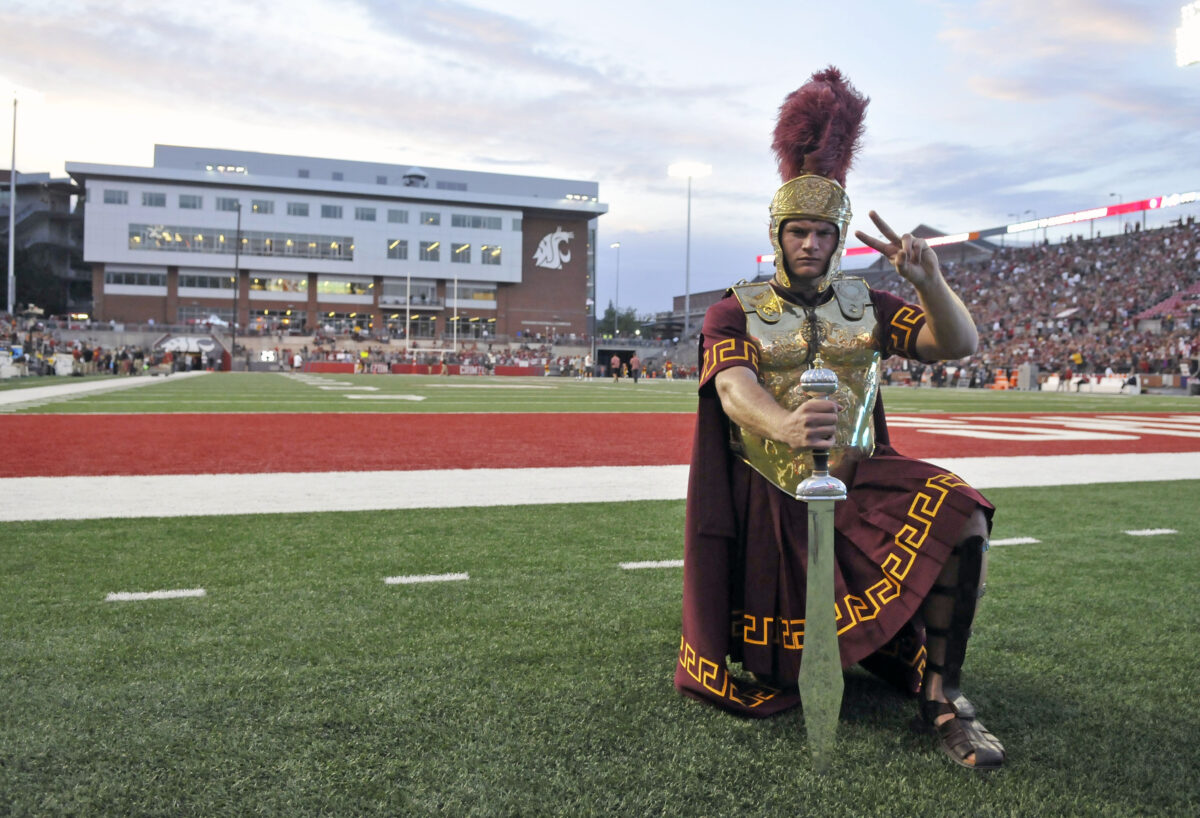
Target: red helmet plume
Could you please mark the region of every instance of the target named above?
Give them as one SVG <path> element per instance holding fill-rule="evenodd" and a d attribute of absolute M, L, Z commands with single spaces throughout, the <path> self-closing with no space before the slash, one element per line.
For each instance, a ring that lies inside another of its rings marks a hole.
<path fill-rule="evenodd" d="M 869 99 L 861 95 L 843 76 L 837 68 L 830 66 L 824 70 L 814 73 L 808 82 L 787 96 L 781 107 L 773 141 L 773 148 L 777 156 L 783 182 L 807 173 L 833 179 L 843 186 L 864 131 L 863 119 Z"/>

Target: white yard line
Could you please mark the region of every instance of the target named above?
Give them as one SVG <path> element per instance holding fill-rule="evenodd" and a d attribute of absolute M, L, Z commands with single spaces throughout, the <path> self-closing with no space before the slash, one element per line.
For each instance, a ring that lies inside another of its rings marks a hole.
<path fill-rule="evenodd" d="M 1016 545 L 1037 544 L 1042 541 L 1031 537 L 1015 537 L 1013 538 L 996 539 L 988 541 L 989 546 L 1003 546 Z"/>
<path fill-rule="evenodd" d="M 406 394 L 384 394 L 380 395 L 372 394 L 368 395 L 358 394 L 348 394 L 343 397 L 354 400 L 390 400 L 425 401 L 425 396 Z"/>
<path fill-rule="evenodd" d="M 116 592 L 108 594 L 105 600 L 111 602 L 138 601 L 204 597 L 206 593 L 205 589 L 195 589 L 166 590 L 146 592 Z"/>
<path fill-rule="evenodd" d="M 222 515 L 530 505 L 557 503 L 604 503 L 655 500 L 678 500 L 686 498 L 688 465 L 495 469 L 239 474 L 34 477 L 0 479 L 0 521 Z M 1200 452 L 1188 453 L 1047 456 L 939 459 L 935 461 L 978 489 L 1200 479 Z M 154 502 L 114 502 L 114 498 L 153 498 Z"/>
<path fill-rule="evenodd" d="M 624 562 L 619 564 L 620 568 L 627 570 L 631 570 L 661 568 L 681 568 L 684 564 L 683 560 L 666 560 L 662 561 Z"/>
<path fill-rule="evenodd" d="M 1143 529 L 1139 530 L 1128 530 L 1123 533 L 1133 536 L 1152 536 L 1178 533 L 1178 531 L 1174 529 Z"/>
<path fill-rule="evenodd" d="M 500 383 L 492 384 L 449 384 L 437 383 L 435 384 L 424 384 L 426 388 L 478 389 L 524 389 L 547 390 L 560 388 L 556 385 L 545 385 L 511 384 Z"/>
<path fill-rule="evenodd" d="M 398 576 L 388 577 L 384 579 L 385 584 L 395 585 L 429 583 L 459 581 L 464 581 L 469 580 L 469 573 L 453 573 L 433 575 L 418 575 Z"/>

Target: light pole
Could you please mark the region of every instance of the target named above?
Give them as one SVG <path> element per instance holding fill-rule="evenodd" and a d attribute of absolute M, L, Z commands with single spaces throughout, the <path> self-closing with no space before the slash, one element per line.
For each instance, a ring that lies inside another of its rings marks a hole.
<path fill-rule="evenodd" d="M 17 174 L 15 166 L 17 123 L 17 97 L 14 92 L 13 101 L 11 165 L 10 169 L 7 262 L 7 304 L 8 312 L 15 322 L 16 317 L 15 304 L 15 215 L 17 202 L 16 195 L 16 180 Z"/>
<path fill-rule="evenodd" d="M 453 282 L 454 310 L 454 315 L 452 319 L 453 328 L 452 329 L 452 349 L 456 354 L 457 348 L 457 330 L 459 318 L 458 309 L 458 278 L 456 272 Z"/>
<path fill-rule="evenodd" d="M 1022 215 L 1028 214 L 1032 215 L 1033 219 L 1037 221 L 1038 217 L 1037 212 L 1031 209 L 1028 209 L 1024 211 Z M 1035 227 L 1034 239 L 1030 244 L 1036 244 L 1036 229 Z"/>
<path fill-rule="evenodd" d="M 1118 224 L 1118 235 L 1123 231 L 1123 216 L 1120 214 L 1118 214 L 1119 219 Z M 1121 195 L 1115 192 L 1109 194 L 1110 198 L 1115 198 L 1118 205 L 1121 203 Z"/>
<path fill-rule="evenodd" d="M 685 292 L 683 338 L 686 344 L 690 333 L 690 243 L 692 179 L 705 177 L 711 174 L 712 169 L 711 165 L 697 162 L 679 162 L 669 166 L 668 171 L 669 175 L 676 178 L 687 178 L 687 221 L 685 263 Z"/>
<path fill-rule="evenodd" d="M 36 102 L 42 98 L 42 94 L 38 91 L 11 83 L 5 78 L 0 78 L 0 82 L 9 87 L 13 97 L 12 120 L 12 136 L 9 190 L 10 194 L 9 202 L 7 261 L 7 306 L 9 314 L 16 318 L 16 306 L 15 247 L 16 243 L 15 224 L 15 216 L 17 204 L 16 189 L 17 174 L 15 161 L 16 153 L 18 100 L 22 98 L 27 102 Z"/>
<path fill-rule="evenodd" d="M 614 309 L 614 338 L 618 335 L 619 296 L 619 280 L 620 258 L 620 251 L 621 243 L 618 241 L 610 244 L 610 248 L 617 250 L 616 261 L 615 284 Z"/>
<path fill-rule="evenodd" d="M 240 274 L 241 220 L 241 210 L 240 199 L 236 203 L 237 222 L 236 224 L 235 253 L 233 277 L 234 292 L 233 299 L 233 313 L 231 323 L 230 373 L 234 371 L 234 363 L 236 356 L 236 332 L 239 304 Z"/>

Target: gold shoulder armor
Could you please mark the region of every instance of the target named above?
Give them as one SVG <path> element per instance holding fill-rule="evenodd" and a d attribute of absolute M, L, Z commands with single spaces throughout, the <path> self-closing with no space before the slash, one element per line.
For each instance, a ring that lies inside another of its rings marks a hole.
<path fill-rule="evenodd" d="M 870 301 L 869 289 L 865 279 L 855 277 L 853 278 L 842 278 L 834 280 L 831 285 L 840 310 L 847 319 L 854 321 L 861 320 Z"/>
<path fill-rule="evenodd" d="M 779 321 L 783 313 L 782 304 L 778 296 L 767 282 L 749 283 L 742 281 L 730 288 L 745 313 L 757 313 L 760 319 L 769 324 Z"/>

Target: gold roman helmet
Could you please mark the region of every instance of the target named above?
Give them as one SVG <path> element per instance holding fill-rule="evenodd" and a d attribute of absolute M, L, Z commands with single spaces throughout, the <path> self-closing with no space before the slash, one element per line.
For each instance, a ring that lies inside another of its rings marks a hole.
<path fill-rule="evenodd" d="M 839 241 L 817 290 L 823 291 L 832 279 L 841 274 L 840 263 L 852 214 L 850 201 L 844 188 L 834 180 L 813 174 L 807 174 L 789 180 L 778 189 L 770 205 L 771 225 L 771 239 L 775 255 L 776 276 L 782 285 L 789 288 L 790 282 L 786 267 L 786 258 L 782 250 L 781 235 L 785 222 L 794 219 L 809 219 L 832 223 L 838 229 Z"/>
<path fill-rule="evenodd" d="M 829 222 L 838 229 L 839 243 L 817 288 L 823 291 L 840 272 L 840 263 L 852 215 L 851 205 L 844 187 L 846 174 L 851 165 L 863 132 L 863 120 L 868 102 L 833 66 L 814 74 L 809 81 L 788 96 L 781 107 L 773 141 L 783 183 L 770 203 L 771 239 L 774 251 L 777 278 L 784 287 L 791 287 L 780 237 L 785 222 L 791 219 L 809 219 Z"/>

